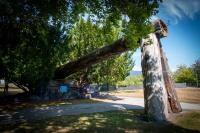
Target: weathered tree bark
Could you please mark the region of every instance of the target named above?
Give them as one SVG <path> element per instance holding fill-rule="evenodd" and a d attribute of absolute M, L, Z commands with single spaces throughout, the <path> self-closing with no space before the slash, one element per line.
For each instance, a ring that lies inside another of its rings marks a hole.
<path fill-rule="evenodd" d="M 144 80 L 143 79 L 144 93 L 145 113 L 152 116 L 158 121 L 163 121 L 167 120 L 169 116 L 168 115 L 167 97 L 167 93 L 165 88 L 163 76 L 162 72 L 161 55 L 160 56 L 159 42 L 158 37 L 157 39 L 156 34 L 152 33 L 150 34 L 149 34 L 149 39 L 147 39 L 142 39 L 141 41 L 142 61 L 142 72 Z M 153 43 L 152 45 L 148 44 L 150 39 Z"/>
<path fill-rule="evenodd" d="M 178 98 L 177 93 L 175 89 L 174 82 L 170 74 L 170 72 L 168 64 L 167 59 L 161 45 L 160 46 L 161 60 L 162 64 L 162 68 L 164 81 L 165 83 L 165 87 L 167 91 L 168 101 L 168 111 L 170 112 L 177 113 L 182 111 L 182 109 Z"/>
<path fill-rule="evenodd" d="M 82 57 L 77 59 L 77 60 L 70 62 L 56 69 L 56 71 L 54 73 L 54 79 L 63 79 L 68 76 L 74 73 L 84 69 L 94 64 L 98 63 L 114 56 L 122 53 L 128 50 L 129 48 L 124 44 L 126 43 L 125 40 L 121 39 L 116 40 L 113 44 L 107 45 L 92 52 Z"/>

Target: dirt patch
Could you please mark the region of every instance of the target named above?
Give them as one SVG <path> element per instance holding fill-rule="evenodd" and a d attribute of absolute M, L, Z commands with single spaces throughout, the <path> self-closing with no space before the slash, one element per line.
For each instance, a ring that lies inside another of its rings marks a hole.
<path fill-rule="evenodd" d="M 200 88 L 178 88 L 176 89 L 180 102 L 182 102 L 195 103 L 200 104 Z M 105 92 L 103 93 L 107 93 L 111 95 L 125 97 L 143 98 L 144 98 L 143 89 L 138 89 L 136 90 L 125 90 L 115 91 Z"/>
<path fill-rule="evenodd" d="M 177 89 L 178 96 L 180 101 L 183 102 L 197 103 L 200 104 L 200 88 L 177 88 L 176 91 Z"/>

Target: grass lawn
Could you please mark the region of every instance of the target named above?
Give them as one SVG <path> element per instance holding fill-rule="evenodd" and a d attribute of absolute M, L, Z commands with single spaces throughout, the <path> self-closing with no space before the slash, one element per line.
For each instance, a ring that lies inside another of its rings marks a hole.
<path fill-rule="evenodd" d="M 28 122 L 12 124 L 6 124 L 0 126 L 0 132 L 17 132 L 21 133 L 26 132 L 42 132 L 46 133 L 51 132 L 104 132 L 114 133 L 119 132 L 131 132 L 135 133 L 139 132 L 140 133 L 144 132 L 149 133 L 161 132 L 164 133 L 190 133 L 195 132 L 200 133 L 200 111 L 194 111 L 179 118 L 171 123 L 167 123 L 149 122 L 143 121 L 143 110 L 129 110 L 125 111 L 113 111 L 101 113 L 86 114 L 69 116 L 64 116 L 47 119 Z M 31 106 L 51 106 L 67 105 L 85 103 L 89 103 L 100 102 L 96 99 L 90 99 L 86 100 L 80 100 L 60 101 L 38 102 L 26 102 L 9 104 L 0 106 L 0 110 L 17 108 Z M 200 103 L 200 90 L 192 88 L 186 88 L 184 89 L 177 89 L 177 91 L 180 101 L 185 102 L 196 103 Z M 141 88 L 140 90 L 128 91 L 121 91 L 105 92 L 111 95 L 119 96 L 143 97 L 143 91 Z M 14 89 L 13 92 L 18 91 Z"/>
<path fill-rule="evenodd" d="M 46 133 L 53 132 L 92 132 L 113 133 L 122 132 L 122 133 L 126 132 L 141 133 L 145 132 L 148 133 L 189 133 L 196 132 L 196 133 L 200 132 L 200 111 L 190 112 L 192 113 L 187 114 L 182 117 L 171 123 L 146 122 L 142 120 L 143 117 L 142 110 L 127 110 L 125 111 L 113 111 L 101 113 L 86 114 L 70 116 L 65 116 L 57 117 L 49 119 L 35 121 L 22 123 L 2 125 L 0 127 L 0 132 L 17 132 L 21 133 L 28 132 L 42 132 Z"/>
<path fill-rule="evenodd" d="M 183 117 L 180 118 L 175 121 L 174 123 L 178 125 L 179 126 L 184 127 L 182 128 L 193 129 L 197 129 L 200 133 L 200 111 L 193 111 L 193 112 L 183 116 Z"/>

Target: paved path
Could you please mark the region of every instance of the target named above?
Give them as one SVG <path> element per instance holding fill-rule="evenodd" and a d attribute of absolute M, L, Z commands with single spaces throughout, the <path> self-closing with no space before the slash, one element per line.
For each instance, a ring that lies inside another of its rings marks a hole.
<path fill-rule="evenodd" d="M 122 99 L 120 100 L 105 102 L 94 103 L 84 104 L 80 104 L 63 106 L 59 106 L 39 107 L 27 107 L 21 108 L 14 110 L 0 110 L 0 124 L 10 123 L 23 122 L 34 120 L 43 119 L 57 116 L 68 115 L 82 114 L 87 113 L 102 112 L 114 110 L 118 110 L 135 109 L 143 109 L 144 107 L 144 102 L 143 98 L 135 98 L 119 97 Z M 200 104 L 181 103 L 182 108 L 185 110 L 200 110 Z"/>

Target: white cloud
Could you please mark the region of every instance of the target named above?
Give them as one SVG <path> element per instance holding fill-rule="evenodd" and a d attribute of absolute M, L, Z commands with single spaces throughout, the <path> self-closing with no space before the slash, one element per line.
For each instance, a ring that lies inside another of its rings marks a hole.
<path fill-rule="evenodd" d="M 164 1 L 163 5 L 168 9 L 166 10 L 170 15 L 175 16 L 181 19 L 182 18 L 182 14 L 180 10 L 176 7 L 176 3 L 174 3 L 169 0 L 168 1 Z"/>
<path fill-rule="evenodd" d="M 142 70 L 141 66 L 139 66 L 135 65 L 132 70 L 137 71 L 142 71 Z"/>
<path fill-rule="evenodd" d="M 194 19 L 196 14 L 200 13 L 200 0 L 166 0 L 162 2 L 159 9 L 159 13 L 158 16 L 160 16 L 165 19 L 171 20 L 173 24 L 176 24 L 181 20 L 185 18 Z"/>

